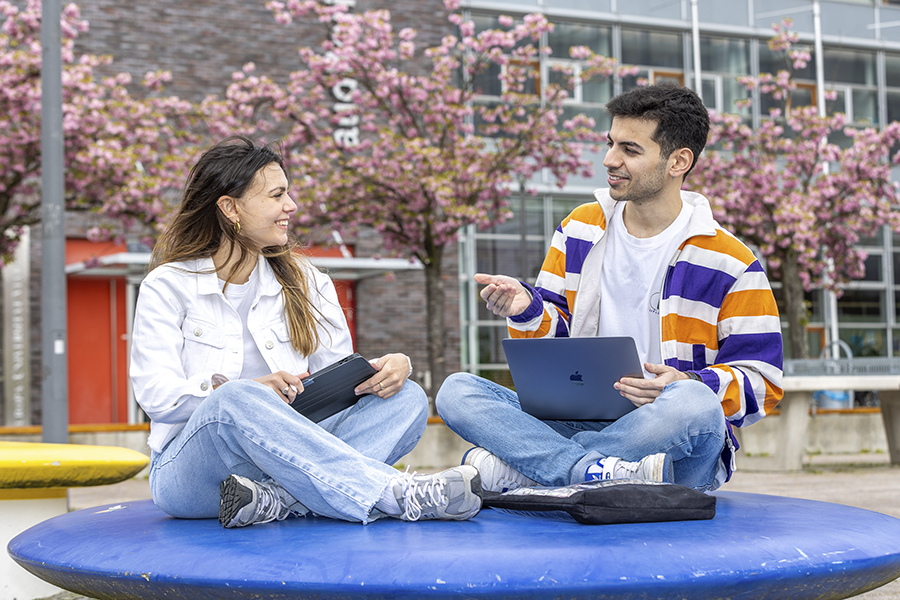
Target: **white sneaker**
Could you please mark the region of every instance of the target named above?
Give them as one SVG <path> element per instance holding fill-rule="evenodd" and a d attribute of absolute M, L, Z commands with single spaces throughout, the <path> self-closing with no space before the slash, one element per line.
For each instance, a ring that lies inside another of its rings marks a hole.
<path fill-rule="evenodd" d="M 625 461 L 617 457 L 608 457 L 601 459 L 586 469 L 585 481 L 616 479 L 637 479 L 658 482 L 673 483 L 673 470 L 671 457 L 664 453 L 659 453 L 644 457 L 641 461 L 631 462 Z"/>
<path fill-rule="evenodd" d="M 394 485 L 394 494 L 401 511 L 397 518 L 407 521 L 430 520 L 436 519 L 447 520 L 467 520 L 476 515 L 482 507 L 481 489 L 481 480 L 477 470 L 469 466 L 459 466 L 431 475 L 403 474 Z"/>
<path fill-rule="evenodd" d="M 283 520 L 292 513 L 305 514 L 308 510 L 279 485 L 273 481 L 265 482 L 256 482 L 241 476 L 232 474 L 220 484 L 220 497 L 219 520 L 224 527 L 231 528 Z"/>
<path fill-rule="evenodd" d="M 474 466 L 481 476 L 482 488 L 492 492 L 504 492 L 523 487 L 542 486 L 514 469 L 501 459 L 483 448 L 473 447 L 464 454 L 462 464 Z"/>

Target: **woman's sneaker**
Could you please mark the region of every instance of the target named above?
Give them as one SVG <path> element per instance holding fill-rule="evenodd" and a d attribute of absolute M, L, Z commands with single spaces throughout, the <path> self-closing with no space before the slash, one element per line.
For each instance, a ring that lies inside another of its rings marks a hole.
<path fill-rule="evenodd" d="M 670 456 L 664 453 L 659 453 L 644 457 L 641 461 L 629 462 L 617 457 L 608 457 L 601 459 L 586 469 L 585 480 L 636 479 L 649 481 L 670 483 L 674 483 L 672 460 Z"/>
<path fill-rule="evenodd" d="M 480 473 L 483 489 L 488 491 L 501 493 L 522 487 L 542 486 L 514 469 L 501 459 L 483 448 L 473 447 L 464 454 L 461 464 L 473 466 Z"/>
<path fill-rule="evenodd" d="M 406 521 L 431 520 L 435 519 L 448 520 L 467 520 L 477 515 L 482 506 L 482 493 L 481 480 L 476 469 L 469 466 L 459 466 L 431 475 L 406 474 L 397 478 L 393 491 L 402 513 L 396 517 Z"/>
<path fill-rule="evenodd" d="M 256 482 L 241 476 L 232 474 L 220 484 L 219 522 L 226 528 L 232 528 L 283 520 L 292 513 L 305 514 L 308 510 L 279 485 L 273 481 L 265 482 Z"/>

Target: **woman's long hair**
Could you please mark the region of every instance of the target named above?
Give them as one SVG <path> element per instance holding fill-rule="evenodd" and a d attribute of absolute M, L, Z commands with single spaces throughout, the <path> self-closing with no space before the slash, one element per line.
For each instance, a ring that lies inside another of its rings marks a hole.
<path fill-rule="evenodd" d="M 324 317 L 310 297 L 310 287 L 303 259 L 295 253 L 296 241 L 290 239 L 285 246 L 255 248 L 250 240 L 240 234 L 217 206 L 218 200 L 223 196 L 242 199 L 260 170 L 273 163 L 279 165 L 288 177 L 283 158 L 271 143 L 261 147 L 245 136 L 232 136 L 218 143 L 203 153 L 191 170 L 183 190 L 181 204 L 168 228 L 158 241 L 152 253 L 150 269 L 168 263 L 209 258 L 216 254 L 223 243 L 228 245 L 229 261 L 236 251 L 239 259 L 228 273 L 223 273 L 227 287 L 239 270 L 253 260 L 258 251 L 265 257 L 283 288 L 284 312 L 294 349 L 308 357 L 321 343 L 318 326 Z"/>

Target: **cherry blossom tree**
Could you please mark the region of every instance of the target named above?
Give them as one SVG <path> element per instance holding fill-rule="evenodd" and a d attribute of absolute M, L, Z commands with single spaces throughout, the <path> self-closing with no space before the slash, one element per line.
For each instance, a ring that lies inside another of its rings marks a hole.
<path fill-rule="evenodd" d="M 789 19 L 773 27 L 775 33 L 768 46 L 786 57 L 786 68 L 774 74 L 740 78 L 747 89 L 770 95 L 777 105 L 757 129 L 746 126 L 738 115 L 713 114 L 709 144 L 695 171 L 693 187 L 709 196 L 717 219 L 737 235 L 758 248 L 767 265 L 770 276 L 782 284 L 792 357 L 808 357 L 806 330 L 808 311 L 803 292 L 822 287 L 841 293 L 842 285 L 863 275 L 866 253 L 856 245 L 862 236 L 872 235 L 885 224 L 900 228 L 900 208 L 897 184 L 891 180 L 891 166 L 900 162 L 891 152 L 900 139 L 900 123 L 891 123 L 879 131 L 873 128 L 859 129 L 847 127 L 845 114 L 820 116 L 815 106 L 791 106 L 791 93 L 796 87 L 791 70 L 803 68 L 810 59 L 809 53 L 795 47 L 797 39 Z"/>
<path fill-rule="evenodd" d="M 94 238 L 121 235 L 134 225 L 151 238 L 169 209 L 165 201 L 167 191 L 180 189 L 194 137 L 189 132 L 200 113 L 189 102 L 162 95 L 164 82 L 170 77 L 166 72 L 148 73 L 143 82 L 147 97 L 137 99 L 128 92 L 131 76 L 99 77 L 95 71 L 112 63 L 111 56 L 75 55 L 74 41 L 88 26 L 73 3 L 62 10 L 63 110 L 66 209 L 90 214 L 88 235 Z M 11 259 L 23 227 L 40 222 L 41 116 L 41 91 L 40 0 L 29 0 L 23 9 L 5 0 L 0 2 L 0 137 L 0 228 L 0 266 Z"/>
<path fill-rule="evenodd" d="M 374 228 L 381 235 L 386 252 L 417 259 L 424 265 L 429 366 L 435 391 L 445 375 L 444 285 L 441 262 L 446 248 L 456 240 L 459 228 L 472 224 L 487 228 L 510 217 L 509 198 L 516 183 L 546 169 L 562 187 L 571 174 L 591 175 L 592 163 L 582 156 L 585 149 L 603 141 L 592 120 L 584 115 L 563 119 L 563 103 L 576 81 L 561 72 L 562 85 L 535 85 L 540 57 L 550 49 L 540 47 L 540 37 L 554 26 L 541 15 L 526 15 L 520 22 L 501 16 L 501 29 L 476 32 L 475 24 L 458 14 L 459 0 L 444 0 L 451 21 L 459 35 L 447 35 L 437 46 L 420 50 L 415 29 L 393 30 L 388 10 L 352 13 L 339 3 L 292 0 L 267 4 L 281 23 L 301 18 L 321 23 L 327 31 L 320 48 L 300 48 L 301 67 L 284 87 L 254 72 L 253 64 L 236 74 L 224 100 L 206 105 L 211 120 L 220 123 L 222 135 L 239 129 L 282 139 L 295 172 L 308 174 L 296 186 L 301 234 L 323 225 L 350 236 L 361 228 Z M 570 53 L 585 66 L 579 77 L 606 77 L 616 73 L 616 62 L 577 46 Z M 502 86 L 501 94 L 485 101 L 480 85 L 491 77 Z"/>

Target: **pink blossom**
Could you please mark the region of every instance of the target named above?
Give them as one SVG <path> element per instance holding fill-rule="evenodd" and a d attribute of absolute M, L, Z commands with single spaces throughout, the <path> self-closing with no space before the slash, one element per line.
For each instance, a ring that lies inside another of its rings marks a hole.
<path fill-rule="evenodd" d="M 713 113 L 709 144 L 694 169 L 692 187 L 710 197 L 717 220 L 758 249 L 771 277 L 782 282 L 799 281 L 806 290 L 823 287 L 840 292 L 848 282 L 861 276 L 865 252 L 854 244 L 864 235 L 871 235 L 877 228 L 888 224 L 896 231 L 900 225 L 900 196 L 889 172 L 900 156 L 889 156 L 889 149 L 900 143 L 900 124 L 892 124 L 879 131 L 875 129 L 857 130 L 846 126 L 846 115 L 838 114 L 820 117 L 815 106 L 792 106 L 791 93 L 795 86 L 789 70 L 774 75 L 762 73 L 757 82 L 761 92 L 782 101 L 755 130 L 745 126 L 737 115 Z M 801 298 L 786 297 L 786 317 L 791 328 L 802 327 L 805 313 Z M 777 28 L 770 46 L 791 56 L 791 45 L 796 39 L 788 24 Z M 827 142 L 835 131 L 841 131 L 852 141 L 844 147 Z M 795 357 L 804 349 L 794 348 Z M 785 136 L 785 125 L 793 133 Z M 828 162 L 828 173 L 822 168 Z"/>

